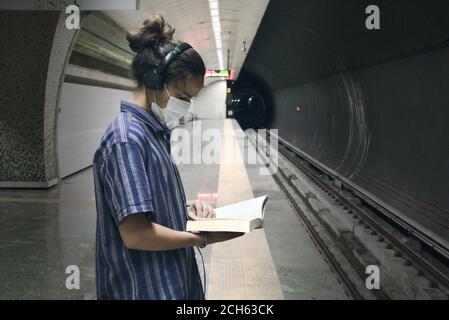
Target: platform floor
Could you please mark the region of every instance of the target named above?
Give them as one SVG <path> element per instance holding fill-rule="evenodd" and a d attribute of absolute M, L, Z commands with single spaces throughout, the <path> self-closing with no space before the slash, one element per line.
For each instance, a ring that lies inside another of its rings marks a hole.
<path fill-rule="evenodd" d="M 237 122 L 229 120 L 201 120 L 201 131 L 195 131 L 190 123 L 185 126 L 193 133 L 193 138 L 200 142 L 203 131 L 212 128 L 224 132 L 220 147 L 220 164 L 184 164 L 179 166 L 188 199 L 200 198 L 218 206 L 265 194 L 270 194 L 265 213 L 264 229 L 257 230 L 248 235 L 223 243 L 211 245 L 202 251 L 206 263 L 207 299 L 347 299 L 343 289 L 316 247 L 285 197 L 271 176 L 260 174 L 261 164 L 246 164 L 241 160 L 252 145 L 247 145 L 235 134 L 239 129 Z M 57 186 L 49 190 L 0 190 L 0 299 L 95 299 L 95 206 L 91 169 L 87 169 L 64 180 Z M 65 288 L 66 270 L 67 265 L 78 265 L 81 273 L 81 286 L 79 290 L 69 290 Z M 211 143 L 203 140 L 202 148 Z M 198 255 L 198 261 L 201 269 L 201 260 Z"/>

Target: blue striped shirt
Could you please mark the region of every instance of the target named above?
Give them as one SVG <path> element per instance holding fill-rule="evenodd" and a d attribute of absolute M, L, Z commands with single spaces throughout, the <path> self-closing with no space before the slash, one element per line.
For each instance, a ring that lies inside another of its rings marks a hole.
<path fill-rule="evenodd" d="M 193 247 L 164 251 L 139 251 L 126 248 L 119 233 L 118 225 L 129 215 L 141 213 L 149 220 L 175 230 L 185 231 L 187 218 L 186 207 L 186 199 L 181 179 L 176 166 L 172 161 L 170 153 L 170 130 L 157 119 L 154 114 L 128 101 L 122 101 L 120 113 L 108 127 L 102 137 L 93 159 L 93 169 L 97 214 L 96 243 L 96 276 L 97 298 L 102 299 L 204 299 L 204 296 Z"/>

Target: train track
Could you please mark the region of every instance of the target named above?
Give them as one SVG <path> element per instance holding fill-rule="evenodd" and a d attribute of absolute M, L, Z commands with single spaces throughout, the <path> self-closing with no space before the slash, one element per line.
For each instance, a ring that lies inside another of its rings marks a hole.
<path fill-rule="evenodd" d="M 363 296 L 348 276 L 346 271 L 342 268 L 340 263 L 335 257 L 314 227 L 310 221 L 306 216 L 301 208 L 297 204 L 295 200 L 291 194 L 287 189 L 282 181 L 276 173 L 273 177 L 276 182 L 280 188 L 287 197 L 290 202 L 295 210 L 301 221 L 303 221 L 311 236 L 314 241 L 321 250 L 323 254 L 327 257 L 327 261 L 330 266 L 337 276 L 344 288 L 347 295 L 351 298 L 357 300 L 362 300 L 365 298 Z"/>
<path fill-rule="evenodd" d="M 282 140 L 278 139 L 278 152 L 301 172 L 313 183 L 348 213 L 358 218 L 361 224 L 378 236 L 379 241 L 384 242 L 386 247 L 395 251 L 395 256 L 403 258 L 408 266 L 412 266 L 416 269 L 417 275 L 427 277 L 430 288 L 439 288 L 449 298 L 449 276 L 445 271 L 437 267 L 419 252 L 406 245 L 398 238 L 397 233 L 393 234 L 384 224 L 379 222 L 379 215 L 373 214 L 373 208 L 368 208 L 358 196 L 350 190 L 339 188 L 333 187 L 336 177 L 329 173 L 321 170 L 308 159 L 303 157 Z M 295 195 L 301 197 L 303 201 L 307 203 L 299 191 L 295 192 L 295 186 L 291 181 L 289 176 L 279 167 L 277 173 L 273 177 L 287 197 L 294 208 L 298 216 L 304 223 L 316 244 L 320 247 L 328 262 L 346 289 L 348 295 L 354 299 L 366 299 L 367 293 L 359 286 L 355 285 L 353 280 L 348 275 L 345 269 L 341 267 L 341 262 L 336 259 L 334 253 L 325 242 L 308 217 L 295 201 Z M 366 274 L 359 268 L 348 250 L 343 250 L 345 257 L 362 279 Z M 381 290 L 376 290 L 372 293 L 376 299 L 385 299 L 396 298 Z M 250 137 L 254 142 L 255 137 Z"/>

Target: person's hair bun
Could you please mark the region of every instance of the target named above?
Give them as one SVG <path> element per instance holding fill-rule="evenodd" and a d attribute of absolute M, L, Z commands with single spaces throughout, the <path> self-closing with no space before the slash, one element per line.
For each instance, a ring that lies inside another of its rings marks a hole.
<path fill-rule="evenodd" d="M 156 47 L 161 43 L 172 40 L 175 30 L 170 25 L 166 23 L 163 17 L 159 15 L 155 15 L 145 20 L 142 25 L 137 32 L 131 32 L 127 33 L 126 38 L 128 40 L 130 48 L 135 52 L 138 53 L 146 48 L 150 48 L 152 49 Z"/>

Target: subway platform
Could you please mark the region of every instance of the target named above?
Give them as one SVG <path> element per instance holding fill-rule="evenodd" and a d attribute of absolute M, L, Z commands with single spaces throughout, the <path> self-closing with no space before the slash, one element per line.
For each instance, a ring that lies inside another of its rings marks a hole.
<path fill-rule="evenodd" d="M 264 165 L 244 163 L 245 154 L 253 151 L 254 145 L 241 138 L 241 129 L 235 120 L 199 120 L 187 123 L 182 129 L 188 129 L 192 141 L 201 141 L 203 149 L 211 142 L 202 140 L 203 133 L 210 129 L 220 132 L 222 138 L 218 147 L 220 160 L 213 164 L 195 163 L 178 165 L 186 192 L 187 198 L 204 200 L 217 207 L 265 194 L 270 196 L 265 212 L 264 227 L 242 237 L 225 242 L 211 245 L 202 250 L 206 272 L 206 294 L 208 299 L 347 299 L 345 291 L 330 268 L 271 175 L 261 175 Z M 66 178 L 58 185 L 48 190 L 0 190 L 0 279 L 1 286 L 0 299 L 95 299 L 95 234 L 96 214 L 92 173 L 90 167 Z M 80 271 L 80 290 L 68 290 L 65 284 L 67 276 L 66 269 L 72 265 L 78 266 Z M 197 253 L 197 259 L 202 277 L 202 258 Z M 194 130 L 199 123 L 202 130 Z"/>

